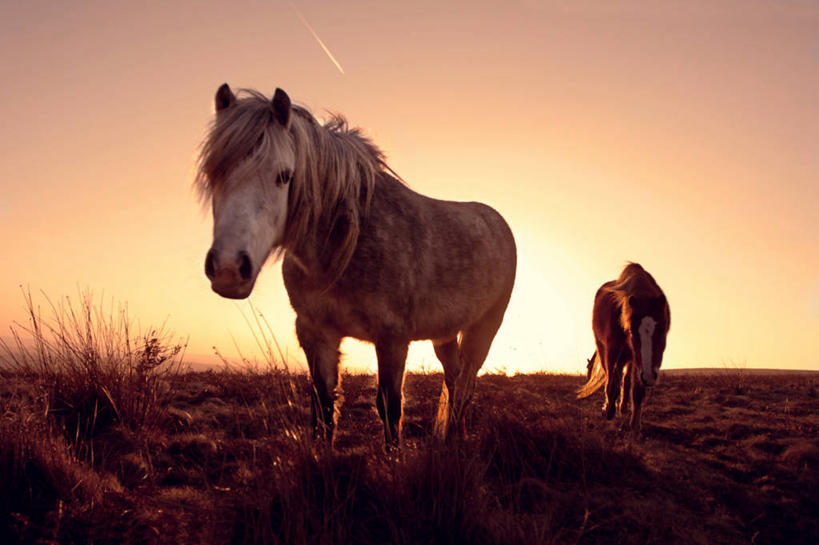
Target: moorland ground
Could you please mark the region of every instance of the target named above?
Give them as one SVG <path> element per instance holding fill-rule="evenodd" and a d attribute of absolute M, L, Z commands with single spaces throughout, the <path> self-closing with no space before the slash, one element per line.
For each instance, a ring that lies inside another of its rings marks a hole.
<path fill-rule="evenodd" d="M 645 403 L 643 437 L 636 440 L 620 429 L 623 419 L 607 422 L 600 417 L 600 393 L 587 400 L 575 400 L 574 391 L 583 381 L 581 376 L 544 374 L 479 376 L 466 439 L 442 443 L 432 437 L 442 379 L 440 373 L 406 375 L 402 453 L 383 453 L 382 426 L 375 410 L 376 378 L 369 375 L 343 375 L 344 400 L 334 452 L 310 438 L 307 376 L 277 371 L 168 372 L 156 380 L 143 376 L 116 384 L 86 377 L 83 387 L 50 377 L 4 373 L 0 388 L 0 543 L 667 543 L 818 543 L 819 539 L 819 381 L 818 375 L 748 374 L 741 370 L 717 375 L 665 375 Z"/>

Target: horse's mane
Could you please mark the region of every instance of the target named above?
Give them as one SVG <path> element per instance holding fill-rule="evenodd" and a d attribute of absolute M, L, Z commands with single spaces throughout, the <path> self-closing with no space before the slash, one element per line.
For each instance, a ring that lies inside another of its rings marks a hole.
<path fill-rule="evenodd" d="M 627 297 L 632 295 L 643 296 L 655 296 L 661 293 L 660 289 L 653 277 L 638 263 L 628 262 L 624 269 L 614 283 L 606 287 L 607 290 L 616 294 L 620 297 Z"/>
<path fill-rule="evenodd" d="M 376 180 L 381 174 L 388 173 L 401 180 L 387 165 L 382 151 L 357 128 L 350 128 L 343 116 L 334 114 L 321 125 L 306 108 L 293 105 L 291 112 L 291 121 L 288 133 L 295 151 L 295 163 L 289 196 L 287 220 L 282 248 L 292 250 L 311 242 L 318 245 L 320 258 L 335 282 L 348 265 L 357 244 L 361 222 L 368 212 Z M 217 117 L 201 147 L 195 183 L 202 202 L 207 203 L 215 192 L 223 189 L 232 170 L 246 161 L 247 168 L 259 168 L 275 149 L 277 134 L 282 128 L 274 119 L 270 99 L 257 91 L 242 89 L 236 102 Z M 321 225 L 330 228 L 322 240 L 317 240 L 317 229 Z"/>
<path fill-rule="evenodd" d="M 634 296 L 641 299 L 659 298 L 666 299 L 662 290 L 651 275 L 640 265 L 629 261 L 618 278 L 611 284 L 605 286 L 605 290 L 612 295 L 621 309 L 621 324 L 624 330 L 628 330 L 631 319 L 631 307 L 626 303 L 629 297 Z"/>

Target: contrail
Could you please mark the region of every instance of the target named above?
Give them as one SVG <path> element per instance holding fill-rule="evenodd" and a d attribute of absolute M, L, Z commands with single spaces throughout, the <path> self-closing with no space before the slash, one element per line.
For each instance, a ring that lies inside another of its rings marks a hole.
<path fill-rule="evenodd" d="M 343 76 L 344 73 L 343 68 L 317 34 L 306 19 L 296 7 L 292 1 L 288 1 L 289 4 L 299 18 L 321 47 L 328 57 L 338 69 Z"/>

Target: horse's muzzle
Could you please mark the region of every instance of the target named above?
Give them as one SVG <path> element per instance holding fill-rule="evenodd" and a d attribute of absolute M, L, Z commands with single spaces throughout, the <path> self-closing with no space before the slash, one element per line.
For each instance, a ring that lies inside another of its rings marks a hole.
<path fill-rule="evenodd" d="M 222 263 L 216 251 L 212 247 L 206 256 L 205 265 L 205 274 L 211 281 L 211 286 L 214 292 L 224 297 L 234 299 L 243 299 L 250 295 L 254 285 L 253 268 L 248 254 L 241 250 L 233 262 Z"/>
<path fill-rule="evenodd" d="M 229 282 L 214 280 L 211 283 L 212 290 L 223 297 L 233 299 L 242 299 L 246 298 L 251 294 L 253 286 L 253 282 L 248 282 L 240 284 Z"/>
<path fill-rule="evenodd" d="M 657 382 L 659 377 L 659 373 L 651 373 L 647 376 L 645 373 L 641 373 L 640 377 L 643 385 L 647 387 L 653 387 Z"/>

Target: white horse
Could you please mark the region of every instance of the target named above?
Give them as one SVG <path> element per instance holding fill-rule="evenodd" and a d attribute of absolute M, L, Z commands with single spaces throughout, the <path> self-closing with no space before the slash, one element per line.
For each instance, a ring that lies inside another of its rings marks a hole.
<path fill-rule="evenodd" d="M 445 383 L 442 394 L 443 429 L 452 420 L 463 430 L 464 410 L 473 394 L 476 374 L 484 361 L 504 315 L 515 280 L 516 246 L 509 226 L 495 210 L 481 203 L 441 201 L 420 195 L 398 180 L 375 146 L 338 116 L 321 126 L 307 110 L 292 105 L 287 93 L 277 88 L 272 100 L 255 91 L 245 91 L 237 98 L 226 83 L 216 92 L 216 120 L 202 148 L 197 181 L 201 196 L 212 201 L 215 236 L 204 266 L 214 292 L 229 298 L 245 298 L 251 293 L 261 266 L 272 252 L 284 252 L 283 279 L 297 317 L 296 331 L 314 381 L 313 421 L 316 431 L 332 440 L 340 393 L 338 348 L 343 337 L 352 337 L 374 343 L 378 360 L 377 410 L 384 423 L 387 448 L 400 444 L 403 375 L 409 342 L 430 338 L 444 369 Z"/>

